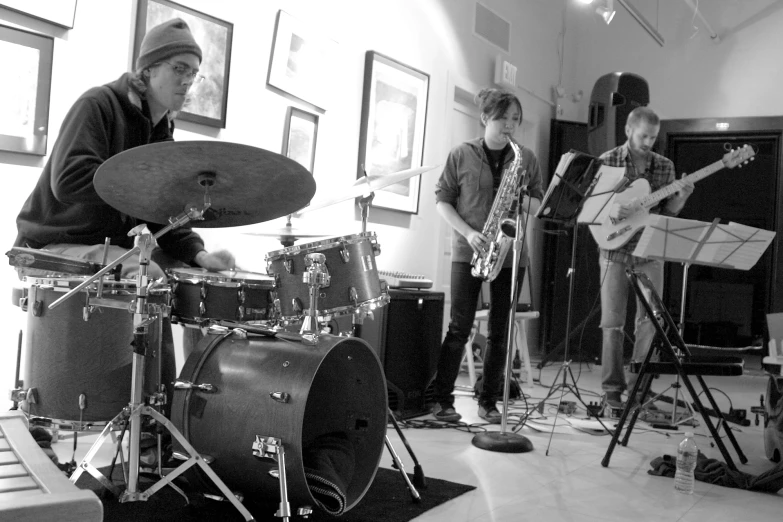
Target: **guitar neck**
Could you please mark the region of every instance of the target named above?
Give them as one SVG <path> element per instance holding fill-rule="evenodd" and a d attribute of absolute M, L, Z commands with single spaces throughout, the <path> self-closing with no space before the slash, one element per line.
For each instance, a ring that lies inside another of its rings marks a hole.
<path fill-rule="evenodd" d="M 676 193 L 683 185 L 685 180 L 689 180 L 695 183 L 724 168 L 724 162 L 721 160 L 709 165 L 674 182 L 654 192 L 640 200 L 643 207 L 647 208 L 651 208 L 660 201 Z"/>

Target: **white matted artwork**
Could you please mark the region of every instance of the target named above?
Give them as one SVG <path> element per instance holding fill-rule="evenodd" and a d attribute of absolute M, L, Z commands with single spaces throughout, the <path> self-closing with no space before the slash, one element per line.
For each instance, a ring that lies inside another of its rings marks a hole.
<path fill-rule="evenodd" d="M 313 173 L 316 146 L 319 116 L 293 107 L 289 107 L 287 113 L 283 142 L 282 153 L 287 157 L 299 163 Z"/>
<path fill-rule="evenodd" d="M 64 28 L 70 29 L 74 27 L 75 16 L 77 0 L 1 0 L 0 7 L 5 7 L 11 10 L 19 12 Z"/>
<path fill-rule="evenodd" d="M 368 176 L 382 176 L 418 167 L 422 164 L 428 96 L 429 75 L 376 52 L 368 51 L 365 58 L 365 70 L 360 133 L 359 156 L 357 177 Z M 416 176 L 376 191 L 373 206 L 397 210 L 414 214 L 418 213 L 420 176 Z"/>
<path fill-rule="evenodd" d="M 0 85 L 0 150 L 43 156 L 46 154 L 54 42 L 54 38 L 28 31 L 0 25 L 0 67 L 4 72 L 4 80 Z"/>
<path fill-rule="evenodd" d="M 331 98 L 334 72 L 332 65 L 337 46 L 336 42 L 324 36 L 304 22 L 281 10 L 277 17 L 273 47 L 267 84 L 290 94 L 325 111 L 328 107 Z"/>

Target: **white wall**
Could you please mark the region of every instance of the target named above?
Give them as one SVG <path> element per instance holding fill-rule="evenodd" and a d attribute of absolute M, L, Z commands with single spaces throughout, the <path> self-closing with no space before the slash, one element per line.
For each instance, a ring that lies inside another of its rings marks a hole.
<path fill-rule="evenodd" d="M 276 15 L 279 9 L 314 25 L 339 44 L 333 74 L 322 81 L 334 83 L 337 93 L 327 111 L 321 113 L 314 175 L 320 187 L 348 185 L 356 178 L 364 57 L 365 50 L 381 52 L 430 75 L 429 103 L 423 164 L 442 165 L 449 148 L 447 126 L 453 93 L 447 92 L 449 74 L 480 86 L 491 85 L 497 49 L 472 35 L 474 3 L 470 0 L 251 0 L 180 0 L 183 4 L 234 24 L 226 129 L 218 130 L 184 122 L 178 124 L 177 140 L 214 139 L 246 144 L 274 151 L 281 149 L 285 114 L 289 105 L 315 112 L 312 106 L 268 88 L 266 82 Z M 64 116 L 75 99 L 88 88 L 111 81 L 131 66 L 136 1 L 78 0 L 74 30 L 63 30 L 0 8 L 0 22 L 55 36 L 55 44 L 50 115 L 49 152 Z M 563 4 L 549 0 L 487 0 L 483 3 L 512 23 L 512 52 L 505 57 L 518 67 L 519 94 L 525 108 L 525 122 L 519 138 L 538 153 L 545 170 L 552 105 L 546 102 L 559 70 L 557 50 Z M 423 273 L 439 282 L 443 278 L 436 274 L 439 259 L 438 216 L 434 208 L 433 191 L 439 169 L 423 174 L 418 215 L 411 215 L 373 208 L 368 229 L 375 232 L 382 247 L 379 267 Z M 0 152 L 0 171 L 6 181 L 0 219 L 7 224 L 0 229 L 0 243 L 10 248 L 16 235 L 14 219 L 36 181 L 46 159 Z M 275 240 L 241 233 L 247 229 L 201 229 L 209 249 L 231 248 L 244 270 L 265 272 L 264 253 L 283 248 Z M 0 309 L 11 325 L 0 334 L 0 390 L 12 387 L 18 332 L 25 329 L 25 316 L 6 299 Z M 300 226 L 332 224 L 335 236 L 361 232 L 353 200 L 304 215 Z M 0 291 L 8 293 L 17 282 L 14 270 L 10 267 L 0 275 Z"/>
<path fill-rule="evenodd" d="M 706 20 L 719 36 L 719 41 L 710 38 L 706 27 L 683 0 L 634 0 L 665 40 L 663 48 L 653 40 L 624 7 L 615 1 L 617 15 L 608 27 L 589 8 L 569 3 L 565 78 L 569 90 L 584 89 L 585 96 L 581 102 L 568 108 L 563 119 L 586 121 L 590 92 L 597 78 L 613 71 L 633 72 L 646 79 L 650 89 L 651 106 L 665 119 L 716 117 L 769 116 L 783 114 L 783 99 L 778 97 L 783 71 L 778 65 L 783 44 L 783 5 L 773 0 L 714 0 L 699 2 L 699 7 Z"/>

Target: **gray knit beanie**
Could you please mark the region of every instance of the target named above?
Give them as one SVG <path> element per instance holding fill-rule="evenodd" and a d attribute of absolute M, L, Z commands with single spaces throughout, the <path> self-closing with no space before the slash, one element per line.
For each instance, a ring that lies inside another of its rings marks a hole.
<path fill-rule="evenodd" d="M 187 53 L 197 55 L 200 64 L 202 57 L 202 53 L 200 48 L 193 37 L 189 27 L 185 21 L 179 18 L 174 19 L 164 22 L 150 29 L 145 36 L 140 47 L 139 55 L 136 61 L 136 70 L 144 69 L 175 55 Z"/>

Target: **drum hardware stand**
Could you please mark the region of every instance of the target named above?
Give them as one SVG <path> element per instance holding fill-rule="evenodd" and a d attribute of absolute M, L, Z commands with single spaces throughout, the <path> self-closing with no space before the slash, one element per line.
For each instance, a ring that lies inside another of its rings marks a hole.
<path fill-rule="evenodd" d="M 527 220 L 523 220 L 524 209 L 522 208 L 524 196 L 527 192 L 527 186 L 522 184 L 516 196 L 517 202 L 515 232 L 513 244 L 513 256 L 509 314 L 508 319 L 508 333 L 506 341 L 506 358 L 503 394 L 503 408 L 500 432 L 488 431 L 475 435 L 472 440 L 472 444 L 480 449 L 508 453 L 520 453 L 529 452 L 534 449 L 532 442 L 526 437 L 515 432 L 507 432 L 508 407 L 510 394 L 510 383 L 512 376 L 516 319 L 516 312 L 518 296 L 518 282 L 519 266 L 524 240 L 525 242 Z M 521 176 L 525 176 L 524 171 Z"/>
<path fill-rule="evenodd" d="M 309 295 L 310 299 L 309 312 L 304 318 L 300 333 L 305 344 L 316 345 L 320 334 L 318 323 L 317 310 L 318 292 L 319 288 L 328 286 L 330 282 L 330 277 L 325 265 L 325 255 L 318 253 L 313 253 L 305 255 L 305 263 L 308 269 L 303 274 L 303 282 L 309 286 Z"/>
<path fill-rule="evenodd" d="M 134 328 L 131 392 L 131 403 L 108 423 L 70 478 L 75 484 L 85 470 L 123 502 L 146 501 L 157 491 L 167 485 L 175 486 L 171 483 L 193 465 L 198 465 L 227 499 L 240 513 L 247 522 L 255 519 L 168 418 L 155 409 L 143 403 L 143 381 L 149 326 L 157 316 L 148 314 L 147 303 L 148 268 L 151 252 L 158 237 L 194 219 L 203 219 L 203 214 L 211 204 L 209 200 L 209 188 L 215 179 L 200 175 L 200 184 L 205 187 L 204 208 L 198 209 L 192 206 L 178 216 L 170 219 L 169 224 L 154 235 L 145 232 L 136 238 L 136 246 L 51 304 L 50 309 L 90 284 L 126 259 L 135 254 L 139 255 L 139 272 L 137 276 L 136 298 L 132 312 Z M 189 454 L 189 458 L 144 492 L 138 491 L 141 424 L 142 416 L 150 417 L 169 432 Z M 129 422 L 130 429 L 129 452 L 129 472 L 126 483 L 126 490 L 122 492 L 91 463 L 113 426 Z"/>
<path fill-rule="evenodd" d="M 411 494 L 413 501 L 417 503 L 421 501 L 421 497 L 414 485 L 426 490 L 426 478 L 422 469 L 412 449 L 402 431 L 392 411 L 387 404 L 387 415 L 406 448 L 414 463 L 414 479 L 413 484 L 404 469 L 404 465 L 395 450 L 387 434 L 384 440 L 393 462 L 393 467 L 400 471 L 402 477 Z M 365 317 L 373 312 L 360 308 L 352 314 L 352 337 L 361 338 L 363 323 Z"/>
<path fill-rule="evenodd" d="M 367 230 L 367 222 L 369 215 L 369 210 L 373 199 L 375 195 L 373 191 L 368 196 L 360 198 L 357 203 L 361 210 L 362 228 L 362 234 L 365 234 Z"/>

